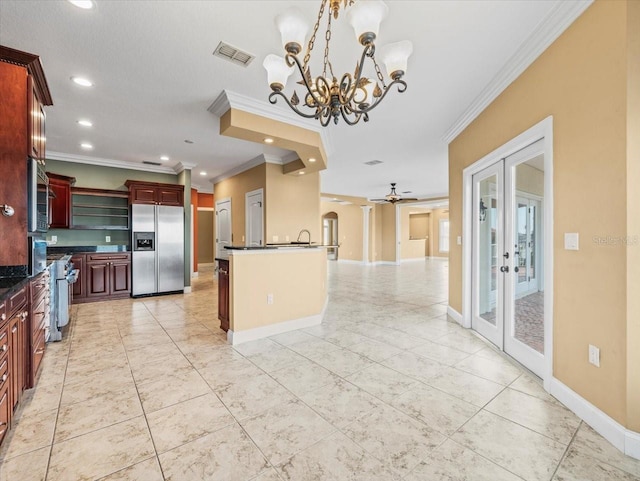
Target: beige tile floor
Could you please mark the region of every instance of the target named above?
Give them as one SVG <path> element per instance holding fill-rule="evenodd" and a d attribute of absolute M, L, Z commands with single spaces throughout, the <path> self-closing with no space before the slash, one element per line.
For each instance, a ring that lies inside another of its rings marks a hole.
<path fill-rule="evenodd" d="M 216 294 L 211 270 L 203 269 L 191 294 L 75 306 L 73 324 L 64 341 L 48 346 L 38 386 L 27 394 L 14 429 L 0 451 L 0 481 L 115 480 L 327 481 L 456 480 L 483 481 L 518 480 L 593 481 L 640 480 L 640 462 L 624 456 L 545 392 L 539 382 L 473 334 L 448 321 L 445 314 L 447 294 L 447 262 L 433 261 L 399 266 L 364 267 L 331 263 L 330 270 L 330 302 L 322 325 L 231 348 L 216 321 Z"/>

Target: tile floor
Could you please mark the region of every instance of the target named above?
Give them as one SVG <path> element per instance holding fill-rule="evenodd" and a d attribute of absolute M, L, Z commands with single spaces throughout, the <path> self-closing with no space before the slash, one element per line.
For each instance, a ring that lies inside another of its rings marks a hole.
<path fill-rule="evenodd" d="M 211 272 L 203 269 L 192 294 L 75 306 L 74 323 L 64 341 L 48 346 L 38 387 L 27 393 L 14 430 L 0 451 L 0 481 L 64 480 L 213 481 L 357 481 L 519 480 L 592 481 L 640 480 L 640 462 L 626 457 L 544 392 L 539 383 L 477 337 L 446 319 L 447 267 L 443 260 L 399 266 L 364 267 L 331 263 L 330 270 L 330 302 L 322 325 L 231 348 L 217 325 L 215 287 Z"/>

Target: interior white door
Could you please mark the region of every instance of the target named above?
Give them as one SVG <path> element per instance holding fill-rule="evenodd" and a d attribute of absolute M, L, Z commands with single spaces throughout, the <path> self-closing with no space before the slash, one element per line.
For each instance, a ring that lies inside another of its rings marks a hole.
<path fill-rule="evenodd" d="M 259 190 L 247 193 L 246 196 L 246 245 L 251 247 L 262 246 L 263 244 L 264 231 L 263 226 L 264 211 L 263 206 L 263 190 L 259 188 Z"/>
<path fill-rule="evenodd" d="M 473 175 L 472 323 L 472 328 L 538 375 L 543 377 L 545 368 L 544 347 L 545 324 L 543 282 L 543 232 L 542 205 L 544 201 L 544 143 L 540 140 Z"/>
<path fill-rule="evenodd" d="M 489 340 L 502 350 L 503 347 L 503 286 L 504 220 L 503 183 L 504 173 L 503 162 L 501 161 L 484 169 L 473 176 L 473 219 L 472 286 L 472 328 Z"/>
<path fill-rule="evenodd" d="M 223 247 L 232 245 L 232 230 L 231 203 L 231 199 L 224 199 L 220 201 L 216 201 L 215 205 L 216 227 L 216 239 L 215 243 L 216 249 L 216 257 L 224 258 L 228 257 L 228 253 Z"/>
<path fill-rule="evenodd" d="M 545 331 L 544 293 L 541 280 L 544 276 L 542 229 L 543 223 L 541 206 L 544 201 L 544 141 L 540 140 L 509 156 L 504 160 L 505 180 L 505 255 L 509 254 L 507 261 L 508 270 L 504 276 L 504 350 L 537 375 L 543 378 L 545 371 L 545 355 L 544 351 Z"/>

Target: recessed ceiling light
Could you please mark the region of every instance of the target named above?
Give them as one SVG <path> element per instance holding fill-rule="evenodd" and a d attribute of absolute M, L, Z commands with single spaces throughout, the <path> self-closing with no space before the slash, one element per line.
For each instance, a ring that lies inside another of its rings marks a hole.
<path fill-rule="evenodd" d="M 95 84 L 89 80 L 85 78 L 81 77 L 71 77 L 71 80 L 78 85 L 85 87 L 91 87 Z"/>
<path fill-rule="evenodd" d="M 94 4 L 92 0 L 68 0 L 69 2 L 70 3 L 77 7 L 84 9 L 89 9 L 93 8 Z"/>
<path fill-rule="evenodd" d="M 314 163 L 312 162 L 316 162 L 316 159 L 314 158 L 309 158 L 309 160 L 308 158 L 309 162 Z"/>
<path fill-rule="evenodd" d="M 264 141 L 265 143 L 270 144 L 274 142 L 274 139 L 272 138 L 265 138 Z"/>
<path fill-rule="evenodd" d="M 164 161 L 168 161 L 171 159 L 168 156 L 164 155 L 160 157 L 160 160 Z"/>
<path fill-rule="evenodd" d="M 88 150 L 92 150 L 93 149 L 93 145 L 89 143 L 85 142 L 81 143 L 80 146 L 84 149 Z"/>
<path fill-rule="evenodd" d="M 299 174 L 300 175 L 302 175 L 306 173 L 304 171 L 300 171 Z"/>
<path fill-rule="evenodd" d="M 93 125 L 91 121 L 87 120 L 78 120 L 77 123 L 82 126 L 87 127 L 92 127 Z"/>
<path fill-rule="evenodd" d="M 190 140 L 187 139 L 183 141 L 188 144 L 192 144 L 195 143 L 191 140 Z"/>
<path fill-rule="evenodd" d="M 207 172 L 205 171 L 201 171 L 200 174 L 202 176 L 206 176 L 207 174 Z"/>

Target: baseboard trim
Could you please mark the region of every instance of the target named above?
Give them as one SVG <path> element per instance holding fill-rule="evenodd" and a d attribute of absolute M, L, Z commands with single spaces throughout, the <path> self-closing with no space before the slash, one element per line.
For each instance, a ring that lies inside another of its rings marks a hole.
<path fill-rule="evenodd" d="M 338 263 L 349 264 L 353 264 L 362 265 L 364 264 L 362 260 L 356 260 L 342 259 L 338 259 L 337 261 Z"/>
<path fill-rule="evenodd" d="M 426 262 L 430 258 L 425 256 L 426 257 L 409 258 L 401 259 L 400 263 L 407 263 L 422 262 Z"/>
<path fill-rule="evenodd" d="M 230 329 L 227 332 L 227 340 L 229 344 L 236 345 L 257 340 L 295 330 L 305 328 L 312 327 L 321 324 L 323 318 L 327 308 L 328 302 L 327 298 L 320 313 L 315 315 L 260 327 L 236 332 Z"/>
<path fill-rule="evenodd" d="M 192 290 L 191 286 L 185 286 L 183 290 L 184 293 L 191 293 L 192 291 Z"/>
<path fill-rule="evenodd" d="M 374 261 L 376 262 L 372 262 L 371 265 L 398 265 L 398 263 L 394 261 Z"/>
<path fill-rule="evenodd" d="M 562 403 L 618 449 L 629 456 L 640 460 L 640 434 L 627 429 L 605 413 L 578 394 L 556 378 L 552 377 L 549 384 L 549 392 Z"/>
<path fill-rule="evenodd" d="M 456 321 L 456 322 L 464 327 L 463 316 L 457 311 L 450 306 L 447 306 L 447 315 Z"/>

